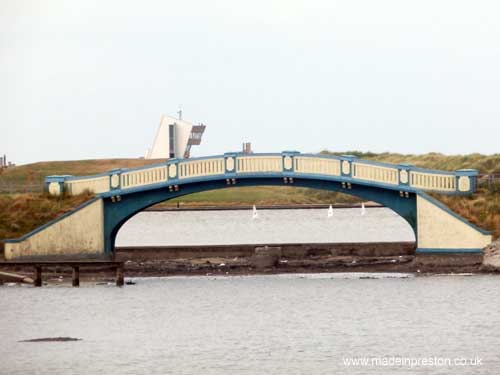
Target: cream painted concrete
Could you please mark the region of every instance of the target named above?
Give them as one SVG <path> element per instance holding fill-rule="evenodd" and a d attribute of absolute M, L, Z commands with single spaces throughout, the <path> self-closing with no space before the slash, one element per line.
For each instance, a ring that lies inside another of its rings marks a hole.
<path fill-rule="evenodd" d="M 492 235 L 486 235 L 452 215 L 450 213 L 417 194 L 417 216 L 418 234 L 417 243 L 419 248 L 446 249 L 477 249 L 486 247 L 492 240 Z"/>
<path fill-rule="evenodd" d="M 353 163 L 353 177 L 356 178 L 368 181 L 380 182 L 390 184 L 398 184 L 398 169 L 378 166 L 368 164 L 358 163 Z"/>
<path fill-rule="evenodd" d="M 143 169 L 132 171 L 122 173 L 121 178 L 121 188 L 123 189 L 135 187 L 140 186 L 145 186 L 151 184 L 159 183 L 167 181 L 167 170 L 166 166 L 156 167 Z"/>
<path fill-rule="evenodd" d="M 449 175 L 429 173 L 410 171 L 410 186 L 414 187 L 428 190 L 449 191 L 453 191 L 456 189 L 455 176 L 453 175 Z"/>
<path fill-rule="evenodd" d="M 59 196 L 61 193 L 61 188 L 59 182 L 50 182 L 48 186 L 48 190 L 49 194 L 55 196 Z"/>
<path fill-rule="evenodd" d="M 110 180 L 109 176 L 102 176 L 102 177 L 78 179 L 74 180 L 69 180 L 64 183 L 66 192 L 71 195 L 78 195 L 88 190 L 89 192 L 97 194 L 110 191 Z"/>
<path fill-rule="evenodd" d="M 5 258 L 8 260 L 24 257 L 30 257 L 60 255 L 90 255 L 95 254 L 100 255 L 104 254 L 104 244 L 103 201 L 100 199 L 75 212 L 61 220 L 57 221 L 21 242 L 5 244 Z"/>
<path fill-rule="evenodd" d="M 294 159 L 294 169 L 296 173 L 301 173 L 323 174 L 327 175 L 340 176 L 340 162 L 339 160 L 323 158 L 316 158 L 295 156 Z"/>
<path fill-rule="evenodd" d="M 179 165 L 180 172 L 179 179 L 196 177 L 202 176 L 217 175 L 224 173 L 224 158 L 217 158 L 215 159 L 197 160 L 180 162 Z"/>
<path fill-rule="evenodd" d="M 249 156 L 247 157 L 237 157 L 237 173 L 246 173 L 255 172 L 259 173 L 272 172 L 282 172 L 283 169 L 282 164 L 282 156 Z"/>

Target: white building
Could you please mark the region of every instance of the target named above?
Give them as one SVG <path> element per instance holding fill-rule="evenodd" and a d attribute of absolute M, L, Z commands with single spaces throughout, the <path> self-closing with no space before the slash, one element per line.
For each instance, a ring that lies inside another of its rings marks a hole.
<path fill-rule="evenodd" d="M 186 121 L 169 116 L 162 115 L 158 129 L 152 146 L 148 151 L 145 157 L 147 159 L 183 158 L 189 158 L 191 146 L 200 144 L 202 136 L 206 126 L 202 124 L 195 125 Z"/>

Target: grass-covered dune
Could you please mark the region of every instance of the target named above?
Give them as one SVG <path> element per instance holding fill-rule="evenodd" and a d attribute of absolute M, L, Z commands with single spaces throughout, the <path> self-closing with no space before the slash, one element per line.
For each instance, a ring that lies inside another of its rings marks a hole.
<path fill-rule="evenodd" d="M 0 194 L 0 240 L 8 238 L 16 238 L 21 236 L 57 217 L 69 211 L 90 199 L 92 195 L 86 194 L 70 197 L 52 197 L 47 194 L 40 194 Z"/>
<path fill-rule="evenodd" d="M 163 204 L 168 205 L 180 203 L 184 205 L 232 205 L 247 204 L 266 205 L 277 204 L 284 205 L 288 204 L 345 203 L 358 202 L 357 198 L 342 194 L 294 187 L 268 187 L 237 187 L 189 195 Z M 91 196 L 85 195 L 80 197 L 52 198 L 44 194 L 40 193 L 26 194 L 21 193 L 11 194 L 0 194 L 0 239 L 20 236 L 80 204 Z M 162 160 L 126 159 L 106 159 L 100 160 L 42 162 L 6 169 L 0 176 L 0 186 L 17 186 L 22 193 L 22 186 L 35 183 L 42 187 L 43 178 L 47 175 L 59 174 L 84 175 L 99 173 L 116 168 L 130 168 L 164 161 Z M 409 163 L 419 167 L 448 170 L 468 168 L 478 169 L 481 174 L 500 174 L 500 154 L 490 155 L 473 154 L 469 155 L 445 155 L 434 153 L 419 155 L 407 155 L 388 153 L 377 154 L 366 152 L 351 151 L 334 154 L 351 154 L 363 159 L 394 163 Z M 500 183 L 489 186 L 485 185 L 480 187 L 477 193 L 470 197 L 434 195 L 455 211 L 475 224 L 487 229 L 494 231 L 496 237 L 500 236 Z"/>

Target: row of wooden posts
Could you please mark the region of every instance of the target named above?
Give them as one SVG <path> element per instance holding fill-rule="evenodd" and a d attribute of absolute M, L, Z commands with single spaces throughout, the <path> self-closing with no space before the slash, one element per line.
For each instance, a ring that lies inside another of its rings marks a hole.
<path fill-rule="evenodd" d="M 80 284 L 80 269 L 87 267 L 96 267 L 109 269 L 115 272 L 116 280 L 116 286 L 124 286 L 124 262 L 108 261 L 46 261 L 42 262 L 30 261 L 25 261 L 13 262 L 9 261 L 7 262 L 0 262 L 0 268 L 17 266 L 24 267 L 33 267 L 34 273 L 33 285 L 36 287 L 42 287 L 42 273 L 43 267 L 72 267 L 72 286 L 77 288 Z"/>

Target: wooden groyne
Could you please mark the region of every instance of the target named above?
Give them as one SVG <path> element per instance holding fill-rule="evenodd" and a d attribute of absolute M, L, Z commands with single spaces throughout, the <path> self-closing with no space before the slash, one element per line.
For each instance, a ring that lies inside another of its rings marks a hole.
<path fill-rule="evenodd" d="M 115 273 L 117 286 L 124 286 L 124 263 L 119 261 L 106 261 L 98 260 L 76 261 L 71 260 L 59 261 L 55 260 L 51 261 L 10 261 L 0 262 L 0 269 L 18 267 L 25 269 L 32 269 L 34 273 L 33 280 L 24 276 L 1 272 L 0 274 L 14 275 L 17 277 L 13 281 L 22 282 L 30 281 L 36 287 L 42 287 L 42 274 L 44 268 L 60 268 L 64 267 L 72 269 L 72 286 L 77 288 L 80 284 L 80 270 L 87 268 L 105 268 L 109 269 Z"/>

